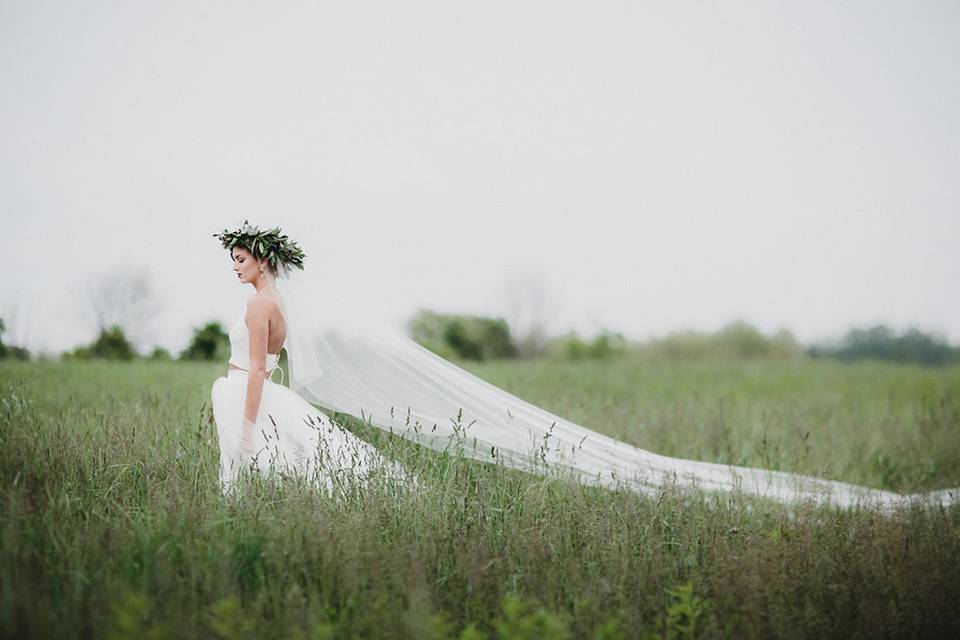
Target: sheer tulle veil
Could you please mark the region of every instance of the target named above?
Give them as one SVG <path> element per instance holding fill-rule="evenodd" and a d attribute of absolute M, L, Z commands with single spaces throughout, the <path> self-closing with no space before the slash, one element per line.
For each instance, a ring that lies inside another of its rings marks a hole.
<path fill-rule="evenodd" d="M 550 413 L 489 383 L 424 348 L 382 319 L 359 307 L 318 273 L 281 268 L 274 283 L 288 328 L 286 342 L 290 387 L 308 402 L 355 417 L 429 448 L 543 475 L 555 475 L 587 484 L 631 490 L 655 496 L 664 483 L 701 488 L 708 493 L 740 491 L 790 504 L 811 501 L 844 507 L 875 505 L 886 511 L 916 501 L 954 504 L 960 488 L 906 495 L 798 474 L 667 457 L 632 446 Z"/>

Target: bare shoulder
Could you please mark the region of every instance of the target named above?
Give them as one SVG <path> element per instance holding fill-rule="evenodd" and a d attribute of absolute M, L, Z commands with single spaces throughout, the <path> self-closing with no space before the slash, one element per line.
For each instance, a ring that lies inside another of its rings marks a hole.
<path fill-rule="evenodd" d="M 248 319 L 268 319 L 277 307 L 277 302 L 270 297 L 254 294 L 247 299 L 247 315 Z"/>

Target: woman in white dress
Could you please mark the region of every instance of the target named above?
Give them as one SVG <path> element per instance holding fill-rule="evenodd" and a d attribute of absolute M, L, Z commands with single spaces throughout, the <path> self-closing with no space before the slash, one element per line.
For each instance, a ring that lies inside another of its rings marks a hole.
<path fill-rule="evenodd" d="M 229 374 L 213 383 L 212 404 L 220 438 L 222 482 L 229 490 L 243 465 L 261 471 L 278 467 L 309 475 L 321 487 L 350 486 L 357 479 L 365 481 L 374 469 L 386 469 L 388 478 L 416 487 L 416 480 L 395 462 L 386 462 L 375 448 L 330 421 L 314 404 L 362 419 L 368 424 L 435 450 L 542 475 L 559 476 L 576 482 L 657 495 L 666 484 L 702 489 L 706 494 L 743 493 L 792 505 L 811 501 L 846 508 L 875 505 L 888 512 L 917 501 L 946 505 L 958 502 L 960 489 L 946 489 L 908 495 L 800 474 L 669 457 L 650 452 L 572 422 L 510 394 L 429 351 L 366 312 L 360 312 L 324 278 L 308 273 L 295 277 L 294 268 L 303 271 L 303 251 L 277 228 L 262 232 L 246 223 L 241 229 L 214 234 L 230 252 L 237 278 L 257 290 L 230 331 L 231 353 Z M 287 350 L 290 388 L 271 381 L 282 347 Z"/>
<path fill-rule="evenodd" d="M 243 246 L 230 248 L 234 271 L 240 283 L 253 285 L 255 291 L 246 302 L 245 308 L 229 331 L 230 353 L 227 376 L 216 379 L 211 390 L 212 408 L 219 435 L 221 488 L 225 492 L 232 491 L 243 468 L 256 472 L 284 471 L 304 476 L 328 492 L 349 490 L 357 479 L 368 479 L 371 472 L 378 468 L 392 472 L 396 479 L 411 479 L 396 462 L 385 460 L 374 447 L 331 421 L 329 417 L 282 384 L 283 370 L 277 367 L 288 331 L 275 284 L 277 266 L 265 257 L 259 257 Z M 279 370 L 281 385 L 273 381 L 273 374 Z"/>

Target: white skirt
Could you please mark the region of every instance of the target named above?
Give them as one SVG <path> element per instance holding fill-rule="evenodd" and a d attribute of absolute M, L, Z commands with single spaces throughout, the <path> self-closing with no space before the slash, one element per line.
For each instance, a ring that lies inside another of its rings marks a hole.
<path fill-rule="evenodd" d="M 386 471 L 389 477 L 397 481 L 416 482 L 398 463 L 385 460 L 376 448 L 330 420 L 328 416 L 285 386 L 265 380 L 254 436 L 254 456 L 241 457 L 240 441 L 247 386 L 248 372 L 231 368 L 226 376 L 221 376 L 214 381 L 211 392 L 212 409 L 218 432 L 220 455 L 220 479 L 222 492 L 227 493 L 233 489 L 243 468 L 263 474 L 278 471 L 304 476 L 319 489 L 333 494 L 350 490 L 358 480 L 365 484 L 375 469 Z"/>

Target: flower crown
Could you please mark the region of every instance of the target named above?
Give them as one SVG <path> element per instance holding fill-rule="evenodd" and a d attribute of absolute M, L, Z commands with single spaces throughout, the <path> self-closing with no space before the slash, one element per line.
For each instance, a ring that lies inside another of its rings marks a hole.
<path fill-rule="evenodd" d="M 291 240 L 277 227 L 261 232 L 258 227 L 250 225 L 246 219 L 243 226 L 239 229 L 232 231 L 225 229 L 221 232 L 213 234 L 213 237 L 220 239 L 224 248 L 231 251 L 235 247 L 239 246 L 248 250 L 256 257 L 266 259 L 275 271 L 283 264 L 287 269 L 294 267 L 303 270 L 303 260 L 306 256 L 296 242 Z"/>

